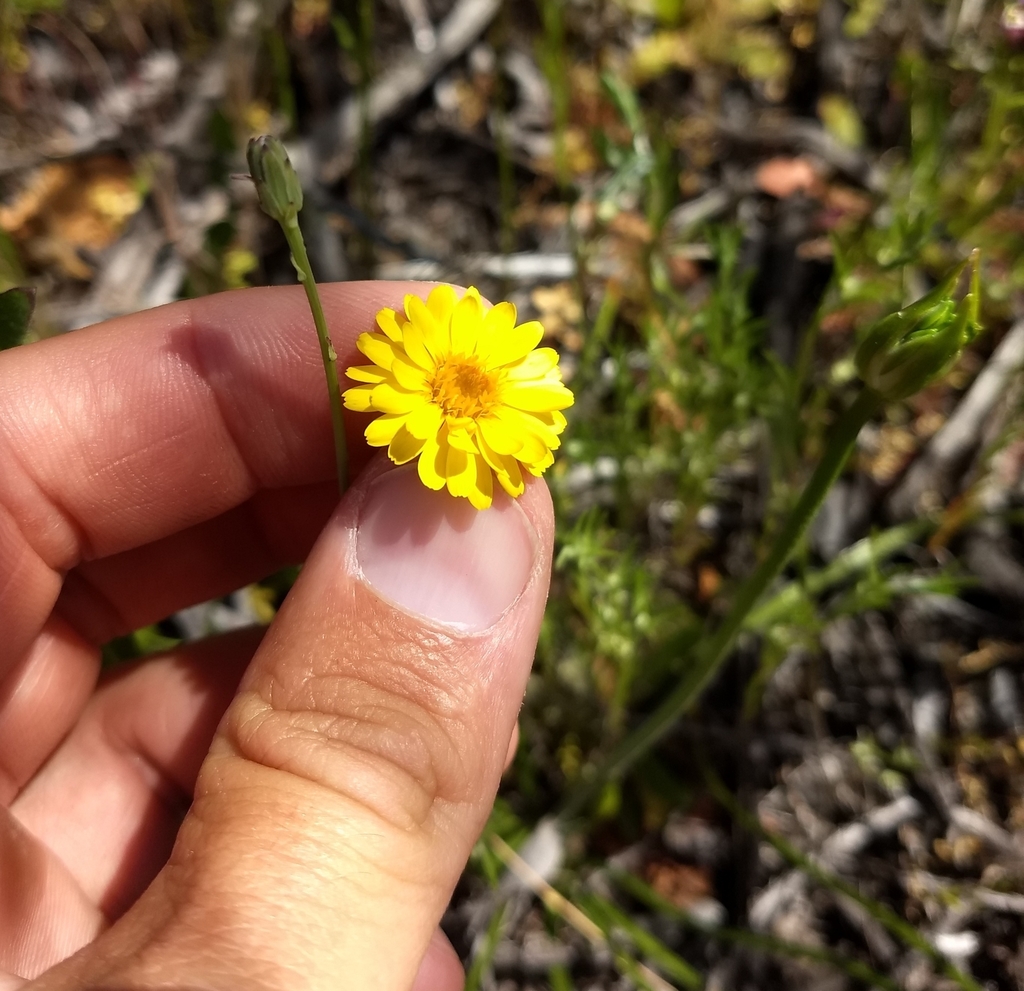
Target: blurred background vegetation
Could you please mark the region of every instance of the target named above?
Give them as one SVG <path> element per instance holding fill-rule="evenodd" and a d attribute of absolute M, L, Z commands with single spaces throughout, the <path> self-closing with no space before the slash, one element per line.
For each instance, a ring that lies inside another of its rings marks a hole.
<path fill-rule="evenodd" d="M 284 138 L 307 189 L 303 227 L 317 279 L 439 278 L 476 286 L 543 321 L 578 399 L 550 481 L 558 516 L 556 572 L 515 760 L 444 923 L 477 989 L 1024 988 L 1024 417 L 1024 4 L 968 0 L 70 0 L 0 0 L 0 289 L 34 286 L 37 305 L 29 336 L 46 336 L 186 296 L 294 279 L 281 233 L 260 214 L 243 172 L 247 137 L 268 131 Z M 859 388 L 853 352 L 874 320 L 920 296 L 975 247 L 982 249 L 982 322 L 987 329 L 940 380 L 874 415 L 792 562 L 750 615 L 723 667 L 658 741 L 609 774 L 607 759 L 686 678 L 827 449 L 830 430 Z M 180 639 L 271 618 L 295 574 L 284 573 L 109 645 L 110 659 L 148 654 Z"/>

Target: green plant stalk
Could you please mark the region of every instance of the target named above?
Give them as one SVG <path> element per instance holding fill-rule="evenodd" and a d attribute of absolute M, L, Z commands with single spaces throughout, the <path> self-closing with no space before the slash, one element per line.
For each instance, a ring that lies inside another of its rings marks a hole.
<path fill-rule="evenodd" d="M 705 984 L 699 971 L 670 949 L 654 935 L 635 922 L 628 914 L 606 900 L 594 894 L 584 894 L 581 899 L 583 908 L 604 932 L 611 945 L 618 934 L 624 934 L 640 954 L 653 964 L 669 979 L 688 991 L 699 991 Z"/>
<path fill-rule="evenodd" d="M 936 528 L 938 521 L 922 518 L 862 539 L 842 552 L 826 567 L 810 573 L 802 580 L 788 583 L 749 612 L 743 625 L 745 629 L 761 632 L 780 622 L 805 598 L 818 595 L 832 587 L 863 572 L 873 564 L 884 561 Z"/>
<path fill-rule="evenodd" d="M 465 980 L 464 991 L 479 991 L 490 968 L 499 943 L 503 935 L 505 919 L 507 914 L 507 901 L 501 899 L 496 906 L 490 918 L 482 944 L 474 955 Z"/>
<path fill-rule="evenodd" d="M 373 132 L 370 115 L 370 98 L 375 70 L 374 58 L 375 16 L 373 0 L 360 0 L 358 9 L 360 49 L 358 55 L 360 73 L 359 91 L 360 126 L 357 170 L 360 204 L 367 216 L 373 216 L 372 173 Z M 372 262 L 374 248 L 367 237 L 366 244 L 367 261 Z"/>
<path fill-rule="evenodd" d="M 612 871 L 612 880 L 628 893 L 646 906 L 710 937 L 770 954 L 797 959 L 807 959 L 834 967 L 870 987 L 875 987 L 890 991 L 900 991 L 896 981 L 876 971 L 862 961 L 828 949 L 784 940 L 762 933 L 705 923 L 661 896 L 636 876 L 620 871 Z"/>
<path fill-rule="evenodd" d="M 576 991 L 570 974 L 566 967 L 560 964 L 555 964 L 548 970 L 548 981 L 552 991 Z"/>
<path fill-rule="evenodd" d="M 740 586 L 729 613 L 678 685 L 655 711 L 615 748 L 603 764 L 569 796 L 559 816 L 563 822 L 576 817 L 606 782 L 619 777 L 669 732 L 680 718 L 690 710 L 727 657 L 751 610 L 790 558 L 848 459 L 860 430 L 881 405 L 882 397 L 869 387 L 864 387 L 834 429 L 825 453 L 767 555 L 751 576 Z"/>
<path fill-rule="evenodd" d="M 324 312 L 297 218 L 280 222 L 291 253 L 292 262 L 299 280 L 303 285 L 312 314 L 318 338 L 327 382 L 331 414 L 339 491 L 343 495 L 348 486 L 348 462 L 341 391 L 337 367 L 337 355 L 330 337 Z"/>
<path fill-rule="evenodd" d="M 569 116 L 569 92 L 567 84 L 568 75 L 566 62 L 565 31 L 563 0 L 540 0 L 539 4 L 544 33 L 543 42 L 542 67 L 551 88 L 554 113 L 555 172 L 558 184 L 563 193 L 568 189 L 570 182 L 565 140 Z"/>
<path fill-rule="evenodd" d="M 952 963 L 909 922 L 893 911 L 886 905 L 864 896 L 855 886 L 820 866 L 783 838 L 765 829 L 756 817 L 741 805 L 709 766 L 705 764 L 703 769 L 706 783 L 710 792 L 729 812 L 738 823 L 753 834 L 762 838 L 774 847 L 785 860 L 825 888 L 849 898 L 861 906 L 878 922 L 908 946 L 917 950 L 927 957 L 939 971 L 956 983 L 964 991 L 983 991 L 982 987 L 970 976 Z"/>

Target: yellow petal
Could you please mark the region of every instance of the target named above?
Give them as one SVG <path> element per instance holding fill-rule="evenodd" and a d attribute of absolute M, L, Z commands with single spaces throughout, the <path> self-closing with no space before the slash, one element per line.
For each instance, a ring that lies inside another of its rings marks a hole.
<path fill-rule="evenodd" d="M 432 290 L 428 296 L 426 304 L 440 327 L 445 328 L 449 326 L 451 315 L 457 301 L 456 293 L 453 287 L 449 285 L 439 285 Z"/>
<path fill-rule="evenodd" d="M 533 350 L 522 359 L 514 364 L 507 367 L 505 373 L 509 381 L 518 381 L 543 378 L 558 365 L 559 357 L 558 353 L 555 349 L 546 347 Z"/>
<path fill-rule="evenodd" d="M 476 469 L 474 456 L 453 446 L 449 446 L 446 461 L 444 473 L 446 477 L 448 491 L 454 496 L 468 497 L 469 493 L 475 482 Z"/>
<path fill-rule="evenodd" d="M 483 315 L 479 294 L 467 292 L 455 306 L 451 321 L 451 351 L 456 354 L 473 354 L 480 339 Z"/>
<path fill-rule="evenodd" d="M 346 409 L 358 412 L 369 412 L 373 410 L 372 399 L 372 393 L 375 385 L 364 385 L 351 388 L 345 391 L 343 395 L 343 402 Z"/>
<path fill-rule="evenodd" d="M 506 470 L 498 474 L 499 482 L 507 493 L 513 498 L 517 498 L 522 495 L 525 489 L 525 483 L 521 472 L 519 463 L 514 458 L 503 458 Z"/>
<path fill-rule="evenodd" d="M 536 434 L 524 434 L 524 443 L 521 449 L 516 456 L 520 462 L 527 465 L 544 459 L 549 454 L 549 449 Z"/>
<path fill-rule="evenodd" d="M 457 427 L 453 429 L 449 423 L 448 442 L 454 448 L 472 454 L 478 453 L 478 447 L 473 437 L 465 427 Z"/>
<path fill-rule="evenodd" d="M 446 463 L 448 447 L 445 435 L 447 430 L 442 426 L 438 433 L 429 436 L 425 442 L 417 464 L 418 476 L 425 486 L 435 491 L 444 488 L 445 484 L 444 472 Z"/>
<path fill-rule="evenodd" d="M 376 365 L 364 365 L 362 366 L 350 366 L 345 373 L 348 378 L 355 382 L 378 384 L 386 380 L 387 376 L 387 371 Z"/>
<path fill-rule="evenodd" d="M 553 426 L 543 419 L 544 414 L 526 413 L 521 413 L 522 421 L 524 428 L 539 437 L 547 448 L 554 450 L 560 447 L 561 441 L 558 435 L 560 431 L 555 430 Z"/>
<path fill-rule="evenodd" d="M 392 342 L 383 334 L 363 332 L 357 339 L 355 346 L 375 364 L 385 369 L 390 369 L 393 361 L 395 352 Z"/>
<path fill-rule="evenodd" d="M 416 437 L 428 438 L 436 435 L 441 426 L 443 419 L 442 413 L 437 405 L 431 402 L 426 402 L 412 411 L 408 416 L 407 429 Z"/>
<path fill-rule="evenodd" d="M 395 311 L 390 308 L 384 308 L 377 313 L 376 318 L 377 324 L 383 333 L 392 341 L 400 344 L 402 340 L 402 332 L 397 320 Z"/>
<path fill-rule="evenodd" d="M 417 296 L 409 294 L 405 298 L 406 311 L 409 317 L 409 322 L 404 329 L 404 337 L 407 352 L 414 362 L 426 370 L 431 372 L 436 366 L 438 358 L 446 352 L 446 336 L 424 301 Z"/>
<path fill-rule="evenodd" d="M 477 422 L 478 430 L 483 436 L 490 448 L 499 454 L 514 455 L 523 447 L 523 440 L 517 434 L 510 424 L 494 416 L 483 416 Z"/>
<path fill-rule="evenodd" d="M 393 437 L 388 448 L 388 456 L 396 464 L 404 464 L 418 456 L 424 448 L 425 440 L 412 435 L 408 429 L 407 423 L 403 423 Z"/>
<path fill-rule="evenodd" d="M 378 417 L 368 424 L 365 430 L 365 435 L 368 445 L 375 447 L 381 447 L 389 445 L 396 434 L 403 425 L 406 418 L 403 414 L 391 414 Z"/>
<path fill-rule="evenodd" d="M 555 435 L 561 434 L 567 426 L 567 420 L 563 413 L 557 410 L 549 411 L 533 411 L 527 414 L 522 414 L 531 417 L 531 423 L 535 421 L 541 424 Z"/>
<path fill-rule="evenodd" d="M 478 510 L 484 510 L 491 506 L 493 498 L 493 477 L 490 469 L 484 462 L 483 458 L 478 454 L 470 457 L 475 469 L 475 483 L 470 489 L 468 496 L 471 504 Z"/>
<path fill-rule="evenodd" d="M 396 388 L 392 384 L 385 382 L 374 387 L 372 395 L 373 408 L 385 413 L 397 414 L 410 412 L 425 401 L 422 395 Z"/>
<path fill-rule="evenodd" d="M 500 302 L 488 310 L 484 317 L 482 331 L 483 340 L 488 343 L 492 340 L 502 341 L 514 328 L 517 317 L 517 311 L 515 305 L 510 302 Z"/>
<path fill-rule="evenodd" d="M 487 352 L 484 356 L 485 367 L 489 370 L 517 361 L 525 356 L 537 346 L 543 335 L 543 326 L 537 321 L 530 321 L 512 329 L 487 342 Z"/>
<path fill-rule="evenodd" d="M 551 426 L 556 434 L 560 434 L 567 427 L 567 421 L 565 416 L 559 410 L 553 410 L 549 412 L 534 413 L 535 416 Z"/>
<path fill-rule="evenodd" d="M 518 462 L 514 457 L 498 454 L 491 449 L 484 438 L 480 438 L 480 449 L 485 461 L 494 472 L 503 489 L 515 499 L 522 494 L 525 488 Z"/>
<path fill-rule="evenodd" d="M 541 476 L 545 470 L 553 464 L 554 460 L 554 456 L 549 452 L 547 457 L 537 462 L 526 464 L 525 466 L 530 473 L 537 477 Z"/>
<path fill-rule="evenodd" d="M 492 413 L 522 442 L 521 448 L 515 455 L 521 462 L 532 462 L 544 457 L 548 449 L 559 447 L 560 441 L 553 429 L 533 415 L 508 407 L 500 407 Z"/>
<path fill-rule="evenodd" d="M 396 354 L 391 368 L 391 372 L 400 387 L 412 391 L 421 391 L 426 389 L 427 380 L 425 371 L 401 354 Z"/>
<path fill-rule="evenodd" d="M 502 402 L 518 409 L 530 412 L 544 412 L 563 409 L 572 405 L 574 401 L 573 394 L 563 384 L 538 384 L 508 384 L 501 391 Z"/>

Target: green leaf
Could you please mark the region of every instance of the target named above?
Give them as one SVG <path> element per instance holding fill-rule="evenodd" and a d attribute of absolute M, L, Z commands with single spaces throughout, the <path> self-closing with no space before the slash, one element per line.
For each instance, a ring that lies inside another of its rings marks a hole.
<path fill-rule="evenodd" d="M 15 288 L 0 293 L 0 351 L 20 345 L 24 341 L 35 305 L 35 288 Z"/>

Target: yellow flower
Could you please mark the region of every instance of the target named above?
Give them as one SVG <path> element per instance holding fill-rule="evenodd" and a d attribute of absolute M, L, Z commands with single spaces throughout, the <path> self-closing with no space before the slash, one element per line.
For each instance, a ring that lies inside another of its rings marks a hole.
<path fill-rule="evenodd" d="M 361 384 L 344 392 L 345 407 L 353 411 L 382 413 L 366 427 L 365 435 L 370 446 L 387 447 L 390 459 L 399 465 L 418 458 L 418 476 L 427 487 L 467 498 L 478 510 L 491 506 L 494 476 L 509 495 L 516 498 L 525 490 L 521 467 L 538 477 L 551 465 L 567 420 L 560 411 L 572 405 L 573 395 L 562 383 L 556 350 L 536 347 L 544 331 L 539 321 L 516 325 L 516 306 L 505 301 L 485 310 L 477 289 L 469 288 L 460 300 L 450 286 L 438 286 L 425 301 L 414 295 L 405 296 L 404 314 L 385 308 L 375 317 L 380 332 L 360 334 L 356 347 L 374 363 L 347 369 L 348 378 Z"/>

